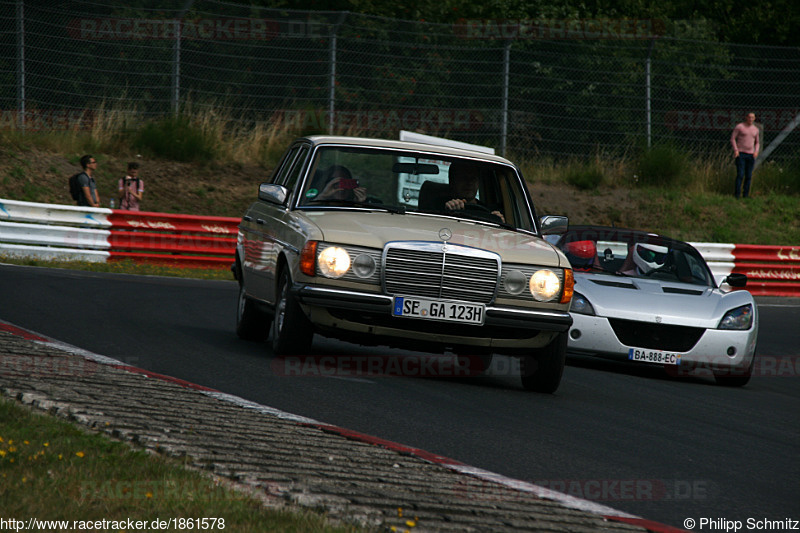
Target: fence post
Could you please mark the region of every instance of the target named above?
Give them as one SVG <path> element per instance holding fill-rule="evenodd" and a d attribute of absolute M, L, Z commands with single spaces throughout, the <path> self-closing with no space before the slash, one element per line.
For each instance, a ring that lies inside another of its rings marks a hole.
<path fill-rule="evenodd" d="M 339 16 L 337 20 L 333 25 L 331 29 L 330 47 L 329 58 L 330 63 L 329 84 L 329 134 L 334 134 L 335 110 L 335 92 L 336 70 L 337 36 L 339 27 L 344 21 L 348 13 L 343 11 Z"/>
<path fill-rule="evenodd" d="M 510 76 L 510 55 L 511 41 L 506 41 L 504 48 L 504 57 L 503 62 L 504 66 L 503 87 L 501 126 L 501 137 L 500 154 L 505 157 L 506 153 L 508 129 L 509 88 Z"/>
<path fill-rule="evenodd" d="M 651 148 L 651 69 L 651 57 L 655 42 L 655 37 L 650 42 L 648 49 L 646 63 L 646 125 L 647 149 Z"/>
<path fill-rule="evenodd" d="M 17 31 L 17 89 L 18 111 L 18 124 L 22 132 L 25 133 L 25 111 L 26 107 L 25 86 L 25 35 L 24 12 L 24 0 L 17 0 L 16 5 Z"/>
<path fill-rule="evenodd" d="M 182 32 L 182 21 L 186 13 L 191 7 L 195 0 L 187 0 L 176 18 L 176 22 L 175 41 L 173 47 L 173 62 L 172 85 L 172 95 L 171 100 L 173 113 L 177 115 L 179 111 L 180 87 L 180 63 Z"/>

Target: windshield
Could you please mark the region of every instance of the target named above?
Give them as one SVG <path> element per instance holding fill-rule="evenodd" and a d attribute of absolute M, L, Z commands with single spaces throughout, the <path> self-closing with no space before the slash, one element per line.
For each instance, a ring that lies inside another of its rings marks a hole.
<path fill-rule="evenodd" d="M 626 230 L 595 228 L 571 230 L 560 238 L 557 245 L 565 254 L 575 271 L 605 273 L 613 275 L 687 283 L 713 287 L 715 282 L 702 256 L 692 247 L 684 243 L 648 234 Z"/>
<path fill-rule="evenodd" d="M 310 167 L 307 178 L 301 187 L 298 206 L 312 208 L 345 207 L 365 207 L 404 213 L 419 213 L 431 215 L 456 217 L 517 228 L 529 231 L 536 231 L 521 179 L 513 167 L 497 163 L 414 152 L 385 150 L 363 147 L 347 147 L 336 146 L 318 148 Z"/>

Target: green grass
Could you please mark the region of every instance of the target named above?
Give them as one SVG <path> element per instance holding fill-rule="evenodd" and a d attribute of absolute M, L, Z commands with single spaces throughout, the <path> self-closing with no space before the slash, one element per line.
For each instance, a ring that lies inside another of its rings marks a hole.
<path fill-rule="evenodd" d="M 51 268 L 58 268 L 96 272 L 129 274 L 149 276 L 161 276 L 216 280 L 234 280 L 232 273 L 229 269 L 217 269 L 181 268 L 137 263 L 128 260 L 108 263 L 77 261 L 63 261 L 45 260 L 30 258 L 17 258 L 0 255 L 0 263 Z"/>
<path fill-rule="evenodd" d="M 130 519 L 152 522 L 155 518 L 216 518 L 224 521 L 224 531 L 247 532 L 331 532 L 360 531 L 352 526 L 333 526 L 322 515 L 304 510 L 278 510 L 265 507 L 262 502 L 242 492 L 235 491 L 197 471 L 186 468 L 179 461 L 149 454 L 103 436 L 83 430 L 63 421 L 30 410 L 4 398 L 0 398 L 0 499 L 4 519 L 68 520 L 73 530 L 73 521 L 126 521 Z M 190 528 L 169 527 L 165 531 L 184 531 Z M 223 530 L 222 523 L 217 521 L 215 531 Z"/>

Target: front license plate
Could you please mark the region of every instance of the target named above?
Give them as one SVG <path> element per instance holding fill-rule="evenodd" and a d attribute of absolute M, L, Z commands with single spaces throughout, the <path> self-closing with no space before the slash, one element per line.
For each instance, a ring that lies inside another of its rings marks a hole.
<path fill-rule="evenodd" d="M 674 365 L 680 365 L 681 355 L 676 353 L 637 348 L 629 348 L 629 360 L 659 364 Z"/>
<path fill-rule="evenodd" d="M 464 323 L 482 325 L 485 317 L 485 306 L 481 304 L 474 304 L 406 297 L 395 297 L 392 314 L 395 316 Z"/>

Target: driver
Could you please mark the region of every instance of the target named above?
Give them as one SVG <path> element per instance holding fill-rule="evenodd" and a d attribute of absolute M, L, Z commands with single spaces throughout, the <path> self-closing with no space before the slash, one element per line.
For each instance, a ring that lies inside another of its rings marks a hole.
<path fill-rule="evenodd" d="M 467 205 L 474 204 L 478 204 L 477 197 L 479 182 L 480 171 L 477 165 L 471 162 L 458 160 L 453 162 L 450 167 L 448 172 L 449 182 L 448 200 L 446 200 L 444 206 L 446 211 L 461 211 L 465 209 Z M 506 222 L 500 211 L 495 210 L 490 213 L 501 220 L 499 221 Z"/>
<path fill-rule="evenodd" d="M 643 243 L 636 243 L 630 247 L 628 255 L 625 262 L 619 272 L 623 274 L 632 276 L 639 275 L 643 275 L 664 266 L 668 250 L 665 246 Z"/>

